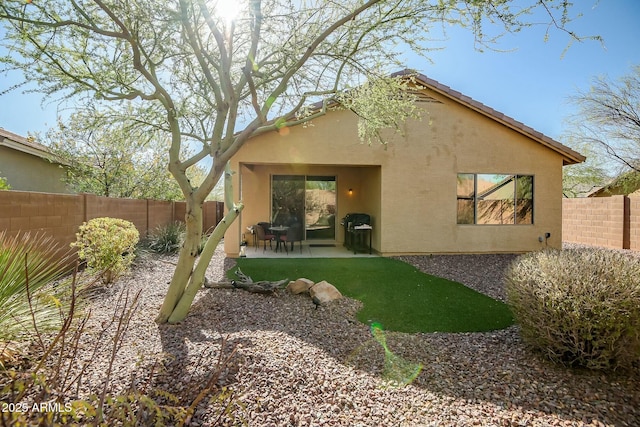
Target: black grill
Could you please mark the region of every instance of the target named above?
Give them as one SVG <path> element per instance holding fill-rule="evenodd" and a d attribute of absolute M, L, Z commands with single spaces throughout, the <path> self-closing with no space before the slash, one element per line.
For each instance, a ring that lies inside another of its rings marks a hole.
<path fill-rule="evenodd" d="M 366 225 L 371 226 L 371 218 L 369 214 L 361 213 L 349 213 L 342 219 L 341 223 L 344 228 L 344 237 L 345 235 L 344 245 L 355 253 L 359 250 L 366 250 L 371 254 L 372 251 L 371 246 L 371 228 L 357 229 L 355 227 Z M 368 245 L 366 242 L 366 234 L 368 234 Z"/>
<path fill-rule="evenodd" d="M 370 225 L 371 220 L 369 214 L 361 213 L 349 213 L 342 219 L 341 224 L 346 228 L 351 222 L 351 226 L 357 226 L 365 224 Z"/>

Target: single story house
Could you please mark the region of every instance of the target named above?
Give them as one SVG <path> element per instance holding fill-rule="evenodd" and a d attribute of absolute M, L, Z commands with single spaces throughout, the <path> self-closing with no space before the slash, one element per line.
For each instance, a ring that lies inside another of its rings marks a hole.
<path fill-rule="evenodd" d="M 363 213 L 371 226 L 371 240 L 373 251 L 383 256 L 442 253 L 517 253 L 535 250 L 545 246 L 560 247 L 562 232 L 562 167 L 584 161 L 585 157 L 545 135 L 426 76 L 418 74 L 417 81 L 421 86 L 417 102 L 423 111 L 422 120 L 407 120 L 403 135 L 393 134 L 388 145 L 360 143 L 357 131 L 357 116 L 350 111 L 336 110 L 314 120 L 312 126 L 297 126 L 257 136 L 249 140 L 232 159 L 234 198 L 244 202 L 245 208 L 225 236 L 225 251 L 229 257 L 238 256 L 241 240 L 251 241 L 247 228 L 262 221 L 279 224 L 292 221 L 304 223 L 305 244 L 343 244 L 349 237 L 347 224 L 340 224 L 348 214 Z"/>
<path fill-rule="evenodd" d="M 0 128 L 0 175 L 6 179 L 12 190 L 58 193 L 71 193 L 63 180 L 66 173 L 63 167 L 64 163 L 53 155 L 46 147 L 31 140 Z"/>

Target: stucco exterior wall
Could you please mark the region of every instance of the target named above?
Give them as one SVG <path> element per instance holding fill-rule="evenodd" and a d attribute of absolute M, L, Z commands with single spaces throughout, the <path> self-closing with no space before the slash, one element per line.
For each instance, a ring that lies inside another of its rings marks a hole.
<path fill-rule="evenodd" d="M 269 219 L 271 174 L 326 172 L 337 176 L 338 198 L 338 222 L 347 212 L 365 212 L 372 215 L 374 250 L 386 256 L 403 254 L 524 252 L 539 249 L 542 245 L 561 246 L 562 214 L 562 156 L 523 135 L 433 91 L 430 96 L 440 101 L 418 104 L 424 109 L 423 120 L 411 120 L 405 124 L 405 136 L 391 135 L 388 146 L 363 144 L 358 141 L 355 115 L 345 111 L 337 111 L 315 120 L 312 127 L 297 126 L 282 132 L 265 134 L 248 141 L 232 159 L 232 168 L 239 172 L 233 177 L 236 196 L 246 202 L 241 220 L 230 228 L 225 237 L 225 249 L 230 256 L 237 255 L 239 240 L 247 225 Z M 456 190 L 458 173 L 482 173 L 525 174 L 534 176 L 534 225 L 457 225 L 457 207 Z M 538 240 L 546 233 L 550 233 L 550 239 Z M 348 188 L 355 190 L 350 198 Z M 336 239 L 341 242 L 341 229 Z"/>
<path fill-rule="evenodd" d="M 26 191 L 33 191 L 53 193 L 70 193 L 63 181 L 65 172 L 58 164 L 52 163 L 39 157 L 8 148 L 0 146 L 0 176 L 5 177 L 13 190 Z"/>
<path fill-rule="evenodd" d="M 270 178 L 271 174 L 280 175 L 318 175 L 335 176 L 337 187 L 336 238 L 336 242 L 344 242 L 344 230 L 339 225 L 339 220 L 348 213 L 356 211 L 370 213 L 374 227 L 376 218 L 380 216 L 380 208 L 378 187 L 371 185 L 380 174 L 380 166 L 352 168 L 341 166 L 265 164 L 243 164 L 235 170 L 240 170 L 241 181 L 242 191 L 242 199 L 245 204 L 245 208 L 236 224 L 240 224 L 241 230 L 247 241 L 251 240 L 246 228 L 263 221 L 268 222 L 270 217 L 271 199 Z M 225 243 L 233 237 L 228 233 L 225 237 Z M 234 183 L 234 189 L 239 185 L 239 180 Z M 376 233 L 371 236 L 376 240 Z M 353 189 L 350 195 L 348 189 Z"/>

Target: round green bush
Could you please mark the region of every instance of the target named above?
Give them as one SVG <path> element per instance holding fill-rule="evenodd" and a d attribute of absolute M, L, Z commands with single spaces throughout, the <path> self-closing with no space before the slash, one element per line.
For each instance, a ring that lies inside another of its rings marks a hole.
<path fill-rule="evenodd" d="M 640 259 L 614 251 L 599 249 L 574 249 L 562 251 L 548 250 L 527 254 L 514 261 L 506 273 L 506 286 L 508 302 L 520 327 L 523 340 L 552 360 L 570 366 L 580 366 L 592 369 L 615 369 L 620 367 L 629 368 L 640 360 Z"/>
<path fill-rule="evenodd" d="M 119 275 L 128 269 L 135 257 L 135 247 L 139 240 L 139 233 L 133 223 L 122 219 L 103 217 L 93 219 L 84 223 L 79 227 L 79 231 L 76 235 L 77 239 L 71 246 L 78 248 L 78 255 L 80 259 L 86 261 L 88 268 L 101 273 L 104 283 L 110 283 Z"/>

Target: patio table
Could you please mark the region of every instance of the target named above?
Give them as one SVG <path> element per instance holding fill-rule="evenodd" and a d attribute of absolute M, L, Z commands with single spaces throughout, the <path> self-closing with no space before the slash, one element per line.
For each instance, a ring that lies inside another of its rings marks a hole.
<path fill-rule="evenodd" d="M 275 251 L 278 252 L 281 242 L 280 236 L 284 233 L 286 234 L 287 230 L 291 227 L 285 226 L 273 226 L 268 229 L 271 231 L 276 235 L 276 247 Z"/>

